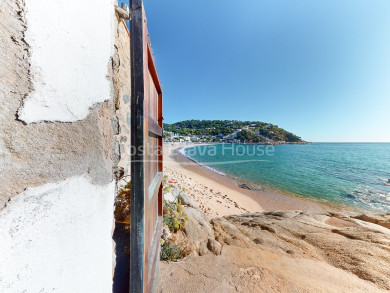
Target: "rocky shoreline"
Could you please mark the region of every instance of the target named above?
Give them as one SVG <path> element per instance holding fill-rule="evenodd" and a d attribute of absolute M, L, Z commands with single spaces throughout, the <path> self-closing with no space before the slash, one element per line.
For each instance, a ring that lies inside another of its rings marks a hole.
<path fill-rule="evenodd" d="M 188 221 L 183 231 L 185 239 L 194 249 L 193 254 L 178 262 L 161 262 L 161 275 L 158 292 L 332 292 L 377 292 L 390 291 L 390 215 L 348 215 L 330 212 L 305 212 L 297 210 L 249 213 L 214 218 L 210 220 L 183 191 L 180 197 L 184 212 L 188 214 Z"/>

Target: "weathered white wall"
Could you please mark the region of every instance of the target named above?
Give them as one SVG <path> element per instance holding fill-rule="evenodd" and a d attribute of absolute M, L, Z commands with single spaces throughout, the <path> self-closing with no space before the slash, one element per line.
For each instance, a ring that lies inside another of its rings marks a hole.
<path fill-rule="evenodd" d="M 12 199 L 7 208 L 0 212 L 0 250 L 1 254 L 0 269 L 0 292 L 110 292 L 112 284 L 112 242 L 111 238 L 112 226 L 112 217 L 115 187 L 114 182 L 103 186 L 94 186 L 86 176 L 80 176 L 67 179 L 58 183 L 50 183 L 43 186 L 32 188 Z"/>
<path fill-rule="evenodd" d="M 115 17 L 112 0 L 0 0 L 0 7 L 0 292 L 110 292 L 112 284 L 113 254 L 112 234 L 115 187 L 113 171 L 122 159 L 118 148 L 128 142 L 129 128 L 122 127 L 127 110 L 118 109 L 124 105 L 128 107 L 129 76 L 125 77 L 125 84 L 121 83 L 123 67 L 129 57 L 116 54 L 113 62 L 114 38 L 118 21 Z M 112 123 L 116 114 L 120 123 Z M 118 100 L 123 97 L 124 103 Z"/>
<path fill-rule="evenodd" d="M 108 79 L 107 74 L 108 64 L 113 53 L 115 12 L 113 8 L 113 0 L 25 0 L 27 28 L 24 38 L 30 47 L 31 79 L 34 90 L 28 96 L 23 106 L 19 111 L 19 118 L 27 123 L 42 121 L 63 121 L 72 122 L 86 118 L 89 113 L 89 109 L 95 104 L 110 99 L 111 89 L 111 83 Z"/>

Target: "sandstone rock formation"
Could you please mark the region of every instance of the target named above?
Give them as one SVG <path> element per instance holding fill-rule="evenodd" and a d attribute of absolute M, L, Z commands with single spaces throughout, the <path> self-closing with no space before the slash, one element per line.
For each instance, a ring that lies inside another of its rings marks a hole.
<path fill-rule="evenodd" d="M 179 192 L 178 196 L 178 200 L 180 200 L 181 204 L 186 205 L 193 208 L 197 209 L 199 208 L 197 204 L 189 197 L 183 192 Z"/>
<path fill-rule="evenodd" d="M 164 199 L 168 201 L 169 202 L 176 202 L 180 201 L 182 205 L 184 205 L 197 209 L 199 208 L 197 204 L 184 192 L 182 191 L 177 187 L 173 185 L 169 185 L 170 187 L 170 191 L 164 194 Z"/>
<path fill-rule="evenodd" d="M 212 241 L 214 240 L 214 235 L 212 227 L 206 218 L 205 214 L 199 210 L 194 208 L 188 207 L 183 207 L 183 211 L 187 214 L 189 219 L 184 228 L 184 232 L 190 244 L 195 250 L 198 255 L 205 255 L 209 251 L 208 247 L 209 240 Z"/>
<path fill-rule="evenodd" d="M 388 227 L 390 215 L 374 215 L 346 216 L 339 214 L 304 213 L 300 211 L 280 211 L 264 213 L 254 213 L 211 219 L 211 231 L 201 216 L 192 208 L 186 208 L 190 220 L 187 234 L 192 242 L 196 244 L 199 257 L 191 257 L 176 263 L 161 263 L 161 276 L 158 292 L 377 292 L 390 291 L 390 231 Z"/>

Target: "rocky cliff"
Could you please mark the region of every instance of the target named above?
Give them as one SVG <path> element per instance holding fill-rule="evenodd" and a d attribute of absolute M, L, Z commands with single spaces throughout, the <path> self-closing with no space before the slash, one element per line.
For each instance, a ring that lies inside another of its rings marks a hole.
<path fill-rule="evenodd" d="M 251 213 L 207 220 L 203 213 L 194 206 L 187 206 L 183 209 L 190 217 L 184 231 L 188 240 L 195 248 L 195 253 L 179 262 L 161 262 L 161 276 L 158 292 L 377 292 L 390 291 L 390 215 L 371 215 L 349 216 L 332 213 L 306 213 L 299 211 L 278 211 L 266 213 Z"/>

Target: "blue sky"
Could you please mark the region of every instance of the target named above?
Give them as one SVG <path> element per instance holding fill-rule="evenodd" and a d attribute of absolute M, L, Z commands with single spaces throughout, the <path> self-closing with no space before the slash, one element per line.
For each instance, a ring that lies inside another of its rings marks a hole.
<path fill-rule="evenodd" d="M 217 119 L 256 120 L 274 123 L 310 141 L 390 141 L 390 0 L 364 0 L 334 1 L 330 0 L 302 1 L 281 0 L 277 1 L 266 0 L 158 1 L 144 0 L 149 30 L 164 91 L 164 121 L 170 123 L 188 119 Z"/>

